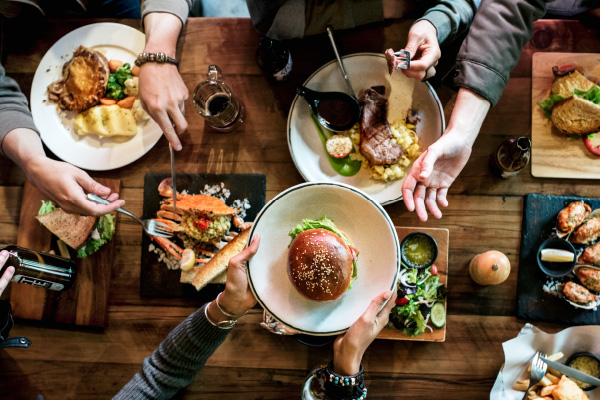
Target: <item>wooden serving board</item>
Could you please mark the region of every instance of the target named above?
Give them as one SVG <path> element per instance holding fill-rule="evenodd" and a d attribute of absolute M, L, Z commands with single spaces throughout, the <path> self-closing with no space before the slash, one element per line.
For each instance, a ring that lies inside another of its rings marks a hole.
<path fill-rule="evenodd" d="M 431 228 L 401 227 L 396 227 L 396 231 L 400 242 L 410 233 L 418 231 L 426 233 L 430 235 L 436 240 L 438 247 L 438 255 L 435 264 L 437 266 L 440 277 L 440 282 L 447 286 L 448 274 L 448 259 L 449 229 Z M 433 331 L 426 330 L 424 334 L 416 337 L 412 337 L 395 328 L 383 329 L 377 337 L 379 339 L 403 340 L 418 341 L 445 342 L 446 330 L 447 324 L 440 329 L 433 328 Z M 447 311 L 447 301 L 445 307 Z"/>
<path fill-rule="evenodd" d="M 527 320 L 544 321 L 572 325 L 600 325 L 600 310 L 586 310 L 573 307 L 563 299 L 557 297 L 544 291 L 543 286 L 549 280 L 537 264 L 537 251 L 542 242 L 552 236 L 556 223 L 556 216 L 565 206 L 574 201 L 582 200 L 593 209 L 600 209 L 600 199 L 583 198 L 571 196 L 558 196 L 538 194 L 527 194 L 524 201 L 521 246 L 520 250 L 519 261 L 517 291 L 517 317 Z M 585 246 L 575 245 L 578 254 Z M 558 279 L 562 281 L 573 280 L 567 277 Z"/>
<path fill-rule="evenodd" d="M 13 309 L 13 316 L 19 318 L 102 328 L 105 327 L 107 316 L 107 304 L 114 253 L 115 237 L 99 249 L 99 251 L 84 259 L 76 258 L 74 250 L 71 253 L 76 261 L 77 269 L 77 274 L 75 282 L 72 287 L 62 292 L 56 292 L 23 284 L 16 284 L 11 287 L 11 295 L 10 299 Z M 18 246 L 42 252 L 49 252 L 55 243 L 51 233 L 33 217 L 38 213 L 42 200 L 48 200 L 31 183 L 25 182 L 17 241 Z M 95 180 L 110 188 L 113 192 L 118 193 L 120 189 L 120 181 L 111 179 L 99 179 Z"/>
<path fill-rule="evenodd" d="M 590 53 L 548 53 L 538 52 L 532 55 L 532 127 L 531 131 L 532 145 L 532 157 L 531 161 L 532 175 L 536 177 L 591 179 L 600 179 L 600 157 L 594 155 L 589 152 L 580 138 L 572 139 L 559 132 L 545 116 L 543 110 L 536 104 L 549 97 L 553 80 L 552 67 L 556 65 L 560 66 L 572 64 L 589 79 L 597 83 L 600 82 L 600 54 Z"/>

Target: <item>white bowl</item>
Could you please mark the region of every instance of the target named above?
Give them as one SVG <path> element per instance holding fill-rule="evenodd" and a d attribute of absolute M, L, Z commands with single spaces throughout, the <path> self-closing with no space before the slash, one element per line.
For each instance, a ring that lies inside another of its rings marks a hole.
<path fill-rule="evenodd" d="M 261 306 L 280 322 L 304 334 L 325 336 L 344 332 L 355 322 L 377 295 L 387 290 L 394 290 L 400 265 L 399 241 L 392 221 L 381 205 L 366 193 L 349 185 L 329 182 L 312 182 L 291 187 L 274 198 L 260 211 L 250 232 L 250 238 L 259 233 L 262 242 L 257 253 L 248 264 L 248 276 L 250 287 Z M 308 300 L 298 293 L 292 285 L 287 274 L 287 253 L 291 239 L 287 233 L 305 218 L 318 219 L 325 215 L 349 236 L 360 253 L 358 257 L 358 276 L 349 290 L 336 300 L 323 302 Z"/>

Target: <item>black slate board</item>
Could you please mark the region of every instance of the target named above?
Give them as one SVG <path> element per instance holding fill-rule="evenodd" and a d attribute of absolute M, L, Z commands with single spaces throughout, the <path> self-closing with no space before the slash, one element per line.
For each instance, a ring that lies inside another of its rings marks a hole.
<path fill-rule="evenodd" d="M 573 325 L 600 325 L 600 310 L 587 310 L 575 308 L 564 300 L 544 291 L 543 286 L 548 279 L 538 266 L 536 260 L 538 247 L 546 239 L 554 235 L 553 228 L 555 227 L 557 214 L 572 201 L 582 200 L 591 206 L 592 210 L 600 208 L 600 199 L 532 194 L 525 195 L 520 256 L 518 273 L 517 296 L 517 317 L 527 320 L 535 320 Z M 583 247 L 575 246 L 577 251 L 581 251 Z"/>
<path fill-rule="evenodd" d="M 141 268 L 140 281 L 140 296 L 145 297 L 180 297 L 197 299 L 202 302 L 206 302 L 215 298 L 218 293 L 225 289 L 223 284 L 210 284 L 198 292 L 191 284 L 180 283 L 180 270 L 170 270 L 158 260 L 158 255 L 148 250 L 149 246 L 153 241 L 144 232 L 142 242 Z M 247 198 L 251 206 L 246 212 L 245 221 L 253 221 L 258 213 L 265 204 L 266 180 L 265 175 L 257 174 L 176 174 L 178 192 L 185 190 L 191 194 L 197 194 L 207 185 L 211 186 L 222 183 L 231 193 L 226 202 L 230 207 L 234 200 Z M 143 218 L 154 218 L 163 198 L 158 193 L 158 185 L 164 179 L 170 177 L 170 174 L 149 174 L 145 175 L 144 191 Z"/>

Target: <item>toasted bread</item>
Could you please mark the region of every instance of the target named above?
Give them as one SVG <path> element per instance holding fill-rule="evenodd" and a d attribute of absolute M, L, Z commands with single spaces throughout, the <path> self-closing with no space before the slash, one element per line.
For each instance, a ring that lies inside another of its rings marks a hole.
<path fill-rule="evenodd" d="M 106 57 L 100 52 L 81 46 L 76 49 L 71 60 L 64 64 L 61 79 L 48 86 L 49 98 L 51 100 L 57 101 L 60 108 L 73 111 L 83 111 L 97 104 L 101 98 L 105 96 L 110 71 Z"/>
<path fill-rule="evenodd" d="M 590 101 L 583 99 L 576 95 L 571 95 L 568 99 L 556 104 L 552 109 L 551 121 L 559 130 L 565 133 L 582 135 L 594 132 L 600 129 L 600 106 Z"/>
<path fill-rule="evenodd" d="M 39 215 L 35 217 L 41 223 L 51 232 L 75 250 L 85 243 L 97 221 L 97 217 L 74 215 L 76 214 L 68 214 L 59 208 L 47 214 Z"/>
<path fill-rule="evenodd" d="M 250 229 L 246 229 L 239 234 L 230 242 L 225 246 L 207 263 L 202 267 L 197 268 L 196 274 L 194 278 L 191 282 L 197 290 L 202 289 L 207 284 L 227 270 L 228 264 L 230 259 L 241 252 L 245 247 L 249 237 Z"/>
<path fill-rule="evenodd" d="M 578 71 L 574 70 L 573 72 L 567 75 L 558 77 L 555 79 L 552 85 L 551 93 L 560 95 L 566 98 L 572 95 L 575 89 L 586 91 L 590 89 L 595 86 L 594 82 L 589 80 Z"/>

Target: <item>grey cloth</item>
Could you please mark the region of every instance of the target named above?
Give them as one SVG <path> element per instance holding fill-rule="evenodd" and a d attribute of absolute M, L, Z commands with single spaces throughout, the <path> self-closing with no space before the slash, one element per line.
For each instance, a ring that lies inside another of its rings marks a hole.
<path fill-rule="evenodd" d="M 461 47 L 454 67 L 450 72 L 455 86 L 469 89 L 486 98 L 493 106 L 497 104 L 508 81 L 510 74 L 519 60 L 523 46 L 529 41 L 533 32 L 533 22 L 543 16 L 546 11 L 546 6 L 553 0 L 484 0 L 477 12 L 468 34 Z M 592 1 L 571 0 L 567 1 L 558 0 L 554 5 L 557 10 L 562 3 L 562 10 L 569 9 L 576 14 L 591 7 L 598 7 L 600 2 L 596 0 Z"/>
<path fill-rule="evenodd" d="M 176 327 L 150 356 L 144 359 L 142 368 L 116 395 L 114 399 L 132 400 L 147 399 L 168 399 L 174 396 L 177 392 L 190 384 L 211 355 L 226 338 L 230 331 L 218 328 L 209 323 L 205 316 L 204 309 L 208 305 L 204 305 Z"/>
<path fill-rule="evenodd" d="M 17 128 L 27 128 L 38 132 L 28 107 L 28 103 L 26 97 L 21 91 L 17 83 L 11 78 L 6 76 L 4 68 L 0 63 L 0 154 L 4 155 L 2 148 L 2 144 L 6 135 L 13 130 Z"/>
<path fill-rule="evenodd" d="M 326 26 L 330 24 L 336 29 L 347 29 L 369 23 L 383 20 L 383 6 L 381 0 L 268 0 L 245 0 L 254 26 L 258 32 L 274 39 L 291 39 L 325 31 Z M 438 32 L 438 40 L 440 44 L 445 44 L 457 38 L 467 30 L 474 16 L 480 0 L 434 0 L 421 2 L 426 5 L 431 4 L 431 8 L 424 14 L 423 19 L 429 20 L 436 28 Z M 142 5 L 142 17 L 151 12 L 169 12 L 176 15 L 185 23 L 188 14 L 201 0 L 145 0 Z"/>

